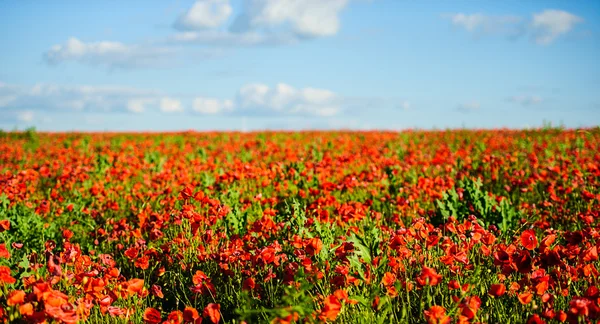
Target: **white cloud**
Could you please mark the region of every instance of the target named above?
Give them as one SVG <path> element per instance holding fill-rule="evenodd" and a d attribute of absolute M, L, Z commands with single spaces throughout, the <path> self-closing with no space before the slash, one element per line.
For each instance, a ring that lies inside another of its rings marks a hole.
<path fill-rule="evenodd" d="M 548 9 L 538 13 L 534 14 L 531 25 L 534 30 L 535 41 L 539 44 L 546 45 L 551 43 L 558 37 L 571 31 L 576 24 L 582 22 L 582 18 L 568 12 L 559 10 Z"/>
<path fill-rule="evenodd" d="M 281 83 L 272 88 L 266 85 L 257 83 L 243 86 L 239 91 L 237 97 L 237 101 L 240 111 L 255 113 L 264 113 L 269 114 L 276 113 L 305 115 L 326 116 L 332 116 L 337 114 L 341 111 L 340 102 L 340 98 L 332 92 L 328 90 L 312 88 L 297 89 L 287 84 Z"/>
<path fill-rule="evenodd" d="M 246 0 L 243 13 L 237 17 L 232 26 L 233 31 L 242 31 L 260 28 L 268 28 L 273 29 L 288 24 L 295 33 L 304 37 L 319 37 L 335 35 L 339 31 L 340 25 L 339 13 L 348 5 L 348 0 Z"/>
<path fill-rule="evenodd" d="M 156 99 L 152 98 L 132 98 L 134 99 L 129 99 L 127 102 L 127 110 L 134 113 L 142 113 L 146 111 L 149 105 L 155 105 L 157 101 Z"/>
<path fill-rule="evenodd" d="M 512 15 L 487 15 L 480 13 L 469 14 L 461 13 L 457 13 L 453 14 L 447 14 L 441 16 L 449 19 L 453 25 L 462 28 L 471 33 L 478 34 L 500 34 L 513 35 L 518 33 L 523 19 L 520 17 Z"/>
<path fill-rule="evenodd" d="M 106 67 L 110 69 L 121 69 L 167 67 L 178 61 L 172 58 L 186 55 L 185 48 L 177 45 L 183 44 L 192 44 L 207 45 L 199 55 L 192 53 L 190 60 L 199 57 L 212 58 L 221 54 L 218 47 L 281 45 L 294 44 L 305 38 L 325 37 L 337 34 L 340 28 L 340 13 L 348 4 L 350 0 L 243 0 L 243 8 L 230 25 L 226 26 L 234 11 L 229 0 L 196 0 L 190 8 L 178 17 L 172 26 L 179 31 L 159 40 L 165 46 L 156 46 L 157 42 L 142 44 L 126 44 L 115 41 L 97 41 L 87 42 L 71 36 L 64 44 L 55 44 L 43 54 L 46 63 L 54 65 L 69 61 L 75 61 L 83 64 Z"/>
<path fill-rule="evenodd" d="M 168 64 L 168 59 L 176 54 L 176 50 L 172 48 L 135 45 L 128 45 L 118 42 L 107 41 L 89 42 L 84 42 L 74 37 L 70 37 L 65 44 L 58 44 L 51 47 L 44 55 L 46 62 L 53 65 L 68 61 L 77 61 L 81 63 L 92 65 L 105 66 L 111 68 L 128 68 L 151 67 L 160 66 Z"/>
<path fill-rule="evenodd" d="M 487 17 L 481 14 L 476 14 L 468 15 L 461 13 L 459 13 L 452 16 L 451 20 L 454 25 L 460 26 L 464 28 L 468 31 L 475 31 L 477 28 L 485 23 L 487 19 Z"/>
<path fill-rule="evenodd" d="M 190 9 L 179 17 L 174 26 L 178 29 L 187 30 L 196 30 L 210 28 L 215 28 L 223 24 L 230 16 L 233 10 L 228 0 L 197 0 Z"/>
<path fill-rule="evenodd" d="M 238 102 L 244 107 L 248 107 L 263 106 L 267 105 L 266 96 L 270 92 L 269 86 L 262 84 L 249 84 L 244 86 L 239 90 L 238 97 Z"/>
<path fill-rule="evenodd" d="M 196 112 L 201 114 L 212 115 L 224 113 L 233 111 L 234 107 L 234 104 L 232 100 L 222 100 L 211 98 L 200 97 L 196 97 L 192 103 L 192 110 Z"/>
<path fill-rule="evenodd" d="M 52 84 L 37 84 L 29 87 L 13 85 L 0 86 L 0 98 L 4 112 L 13 116 L 24 111 L 38 112 L 101 113 L 124 112 L 139 114 L 144 113 L 178 113 L 186 111 L 185 106 L 191 106 L 190 112 L 207 115 L 245 115 L 318 116 L 325 117 L 337 115 L 341 112 L 341 106 L 355 99 L 345 99 L 328 90 L 311 87 L 297 88 L 281 82 L 273 87 L 263 84 L 255 83 L 242 86 L 231 98 L 218 99 L 196 94 L 183 94 L 175 95 L 152 90 L 115 86 L 72 86 Z M 11 98 L 6 100 L 1 98 Z"/>
<path fill-rule="evenodd" d="M 325 90 L 312 88 L 306 88 L 302 90 L 302 94 L 305 99 L 306 100 L 311 103 L 318 104 L 325 104 L 329 102 L 335 98 L 335 94 L 329 90 Z"/>
<path fill-rule="evenodd" d="M 206 0 L 195 2 L 193 6 L 174 23 L 174 27 L 180 31 L 167 37 L 167 42 L 171 44 L 195 44 L 220 47 L 289 45 L 297 43 L 303 39 L 336 35 L 340 28 L 340 21 L 339 14 L 347 5 L 350 0 L 244 0 L 242 10 L 228 27 L 222 28 L 232 14 L 231 7 L 228 0 Z"/>
<path fill-rule="evenodd" d="M 336 35 L 340 28 L 340 21 L 339 14 L 347 5 L 350 0 L 245 0 L 242 11 L 235 19 L 227 31 L 216 28 L 226 21 L 231 12 L 224 9 L 220 9 L 222 20 L 214 21 L 207 19 L 208 7 L 221 8 L 229 5 L 228 1 L 214 0 L 208 1 L 198 1 L 183 15 L 176 21 L 174 26 L 181 31 L 169 37 L 169 41 L 173 43 L 191 43 L 216 46 L 249 46 L 272 45 L 287 45 L 296 43 L 303 38 L 310 38 Z M 193 19 L 189 18 L 192 13 L 203 18 Z M 189 20 L 197 21 L 195 24 L 185 22 Z M 201 21 L 210 21 L 211 23 L 198 23 Z"/>
<path fill-rule="evenodd" d="M 0 98 L 7 97 L 11 99 L 4 102 L 4 108 L 21 111 L 23 110 L 68 111 L 72 112 L 83 111 L 94 111 L 98 112 L 121 111 L 129 111 L 134 112 L 142 107 L 140 103 L 134 102 L 138 98 L 156 98 L 161 94 L 156 91 L 133 88 L 129 87 L 107 86 L 74 86 L 50 84 L 44 84 L 40 83 L 27 87 L 23 86 L 11 85 L 1 88 L 0 94 Z"/>
<path fill-rule="evenodd" d="M 169 113 L 182 112 L 183 108 L 180 100 L 174 98 L 166 97 L 162 97 L 160 101 L 160 109 L 162 112 Z"/>
<path fill-rule="evenodd" d="M 555 39 L 572 31 L 575 25 L 583 21 L 582 18 L 568 12 L 560 10 L 548 9 L 538 13 L 534 13 L 530 19 L 513 15 L 488 15 L 481 13 L 468 14 L 464 13 L 444 14 L 442 17 L 450 20 L 453 25 L 463 29 L 468 32 L 475 35 L 497 35 L 508 36 L 513 38 L 528 34 L 534 39 L 537 44 L 544 45 L 552 43 Z"/>
<path fill-rule="evenodd" d="M 535 105 L 540 103 L 543 101 L 542 97 L 541 97 L 537 95 L 519 95 L 508 98 L 508 101 L 511 102 L 519 104 L 525 106 Z"/>
<path fill-rule="evenodd" d="M 170 43 L 194 43 L 206 45 L 230 47 L 233 46 L 250 46 L 291 44 L 296 42 L 297 38 L 293 35 L 282 33 L 277 34 L 251 31 L 247 31 L 238 33 L 234 33 L 229 31 L 213 30 L 205 30 L 201 31 L 188 31 L 176 33 L 169 38 Z"/>

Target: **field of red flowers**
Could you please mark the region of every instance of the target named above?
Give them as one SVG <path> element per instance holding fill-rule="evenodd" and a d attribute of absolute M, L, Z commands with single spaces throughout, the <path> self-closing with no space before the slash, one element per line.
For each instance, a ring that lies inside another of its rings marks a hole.
<path fill-rule="evenodd" d="M 363 132 L 120 134 L 41 134 L 30 132 L 0 133 L 0 317 L 4 322 L 175 323 L 281 323 L 303 322 L 372 323 L 503 323 L 586 322 L 600 319 L 599 259 L 600 175 L 600 129 L 573 130 L 542 129 L 538 130 Z"/>

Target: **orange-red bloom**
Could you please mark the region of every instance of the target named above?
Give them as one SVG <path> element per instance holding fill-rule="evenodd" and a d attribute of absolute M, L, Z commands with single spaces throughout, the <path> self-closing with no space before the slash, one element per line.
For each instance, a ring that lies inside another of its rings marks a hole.
<path fill-rule="evenodd" d="M 532 250 L 536 248 L 538 244 L 538 241 L 534 230 L 530 229 L 524 231 L 521 235 L 520 239 L 523 246 L 524 247 L 529 250 Z"/>
<path fill-rule="evenodd" d="M 10 229 L 10 221 L 8 220 L 0 220 L 0 233 L 1 233 Z"/>
<path fill-rule="evenodd" d="M 319 316 L 320 319 L 324 321 L 334 321 L 337 317 L 342 308 L 341 303 L 339 299 L 334 295 L 330 295 L 325 299 L 323 307 Z"/>
<path fill-rule="evenodd" d="M 45 302 L 44 306 L 46 315 L 51 317 L 59 321 L 69 324 L 73 324 L 78 323 L 80 319 L 76 311 L 76 307 L 67 301 L 67 296 L 62 293 L 55 291 L 50 291 L 48 296 L 45 298 Z"/>
<path fill-rule="evenodd" d="M 544 324 L 547 323 L 538 316 L 540 315 L 535 314 L 528 319 L 527 324 Z"/>
<path fill-rule="evenodd" d="M 9 268 L 5 266 L 0 266 L 0 285 L 7 284 L 12 284 L 16 282 L 16 279 L 11 276 L 11 273 L 10 268 Z"/>
<path fill-rule="evenodd" d="M 438 274 L 437 273 L 435 269 L 423 266 L 421 274 L 416 278 L 417 283 L 421 286 L 430 285 L 430 286 L 434 286 L 441 282 L 442 276 Z"/>
<path fill-rule="evenodd" d="M 447 324 L 451 322 L 450 316 L 446 315 L 446 309 L 441 306 L 435 305 L 430 308 L 429 309 L 424 311 L 425 318 L 427 319 L 427 323 L 432 324 Z"/>
<path fill-rule="evenodd" d="M 531 292 L 523 292 L 525 293 L 518 294 L 518 299 L 521 304 L 526 305 L 530 303 L 532 301 L 533 295 Z"/>
<path fill-rule="evenodd" d="M 218 323 L 220 320 L 221 315 L 220 312 L 220 304 L 210 303 L 205 308 L 203 312 L 203 317 L 208 317 L 212 323 Z"/>
<path fill-rule="evenodd" d="M 170 324 L 178 324 L 183 323 L 183 314 L 181 311 L 177 310 L 176 311 L 172 311 L 168 316 L 166 322 L 163 323 Z"/>
<path fill-rule="evenodd" d="M 10 259 L 10 253 L 7 249 L 4 243 L 0 244 L 0 258 L 3 258 Z"/>
<path fill-rule="evenodd" d="M 200 318 L 200 316 L 198 312 L 195 308 L 191 307 L 186 307 L 183 312 L 183 318 L 185 322 L 194 322 Z"/>
<path fill-rule="evenodd" d="M 147 308 L 144 312 L 143 318 L 146 323 L 155 324 L 160 323 L 162 319 L 161 317 L 161 313 L 157 310 L 153 308 Z"/>
<path fill-rule="evenodd" d="M 18 305 L 24 303 L 26 295 L 24 291 L 20 290 L 11 291 L 8 295 L 7 301 L 7 305 L 11 306 Z"/>
<path fill-rule="evenodd" d="M 130 280 L 127 283 L 127 290 L 130 296 L 140 292 L 144 287 L 144 280 L 135 278 Z"/>
<path fill-rule="evenodd" d="M 144 270 L 148 269 L 149 265 L 149 260 L 148 256 L 142 256 L 135 261 L 135 267 L 139 268 L 143 270 Z"/>
<path fill-rule="evenodd" d="M 386 272 L 383 277 L 381 283 L 386 287 L 392 286 L 395 282 L 396 280 L 396 276 L 389 272 Z"/>
<path fill-rule="evenodd" d="M 21 315 L 26 317 L 28 316 L 32 316 L 34 312 L 34 309 L 32 304 L 30 303 L 26 303 L 19 306 L 19 311 Z"/>
<path fill-rule="evenodd" d="M 319 254 L 323 246 L 323 245 L 322 241 L 318 238 L 312 238 L 306 246 L 305 249 L 306 249 L 306 253 L 310 255 L 315 255 Z"/>
<path fill-rule="evenodd" d="M 460 314 L 468 319 L 472 319 L 476 316 L 477 312 L 481 306 L 481 301 L 479 297 L 477 296 L 469 296 L 464 299 L 460 306 L 461 310 Z"/>
<path fill-rule="evenodd" d="M 493 284 L 491 285 L 489 291 L 488 289 L 488 294 L 494 297 L 499 297 L 505 294 L 506 290 L 506 286 L 504 284 L 500 283 L 501 284 Z"/>

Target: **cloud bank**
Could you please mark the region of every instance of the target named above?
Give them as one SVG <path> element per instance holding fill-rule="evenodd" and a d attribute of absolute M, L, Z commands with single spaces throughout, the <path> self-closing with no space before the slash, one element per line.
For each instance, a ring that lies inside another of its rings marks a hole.
<path fill-rule="evenodd" d="M 443 14 L 442 17 L 449 20 L 451 24 L 468 32 L 476 36 L 489 35 L 501 35 L 515 38 L 524 35 L 529 35 L 538 45 L 549 45 L 561 37 L 573 31 L 576 25 L 584 21 L 582 18 L 566 11 L 551 9 L 547 9 L 534 14 L 529 18 L 511 15 L 488 15 L 480 13 L 467 14 L 465 13 Z"/>
<path fill-rule="evenodd" d="M 53 46 L 44 54 L 44 58 L 47 63 L 54 65 L 69 61 L 74 61 L 95 66 L 102 66 L 112 68 L 129 68 L 154 67 L 167 64 L 168 60 L 178 53 L 174 47 L 165 47 L 134 45 L 129 45 L 118 42 L 107 41 L 91 42 L 85 42 L 71 36 L 64 44 L 58 44 Z"/>
<path fill-rule="evenodd" d="M 126 44 L 114 41 L 86 42 L 71 36 L 65 43 L 53 45 L 43 56 L 47 64 L 54 65 L 70 61 L 90 65 L 124 69 L 161 67 L 168 64 L 183 50 L 177 46 L 191 44 L 212 47 L 237 47 L 291 45 L 307 39 L 332 36 L 338 33 L 341 25 L 339 14 L 348 4 L 349 0 L 244 0 L 240 13 L 233 17 L 233 8 L 229 0 L 197 0 L 192 6 L 178 16 L 171 26 L 176 31 L 162 40 L 155 40 L 153 44 Z"/>
<path fill-rule="evenodd" d="M 205 115 L 276 116 L 307 116 L 328 117 L 338 115 L 341 111 L 344 98 L 329 90 L 310 87 L 297 88 L 281 82 L 273 86 L 260 83 L 245 84 L 230 98 L 216 98 L 191 94 L 178 96 L 154 90 L 117 86 L 71 86 L 51 84 L 38 84 L 28 87 L 1 83 L 0 88 L 0 109 L 4 112 L 11 112 L 12 115 L 21 114 L 20 120 L 31 120 L 37 112 L 91 112 L 98 113 L 119 112 L 137 114 L 152 112 L 167 114 L 189 113 Z"/>
<path fill-rule="evenodd" d="M 198 0 L 184 13 L 178 18 L 174 24 L 174 28 L 182 30 L 199 30 L 218 27 L 226 21 L 232 13 L 233 9 L 228 0 Z"/>

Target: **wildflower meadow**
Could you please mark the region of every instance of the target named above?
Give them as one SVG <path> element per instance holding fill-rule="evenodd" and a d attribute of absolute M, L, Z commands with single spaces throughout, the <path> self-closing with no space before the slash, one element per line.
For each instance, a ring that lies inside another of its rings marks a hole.
<path fill-rule="evenodd" d="M 600 300 L 598 247 L 600 243 L 600 129 L 545 128 L 533 130 L 371 131 L 288 132 L 76 133 L 1 132 L 0 137 L 0 320 L 9 323 L 505 323 L 586 323 L 600 320 Z"/>

